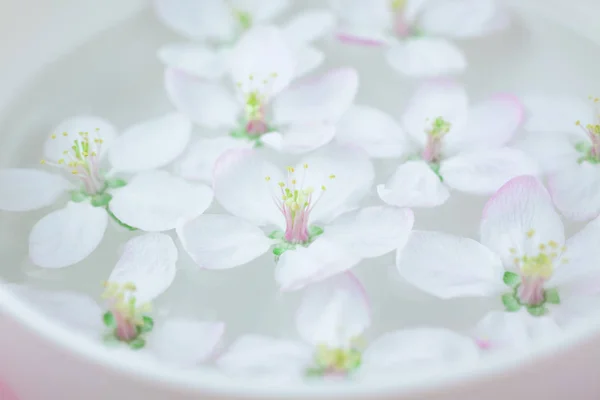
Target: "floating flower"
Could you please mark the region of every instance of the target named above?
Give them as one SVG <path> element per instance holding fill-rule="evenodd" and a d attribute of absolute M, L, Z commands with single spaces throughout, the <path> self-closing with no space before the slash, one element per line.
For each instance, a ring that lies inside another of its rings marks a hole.
<path fill-rule="evenodd" d="M 371 188 L 374 172 L 368 157 L 359 150 L 338 146 L 331 146 L 314 153 L 294 167 L 288 167 L 285 173 L 250 150 L 227 152 L 217 163 L 214 186 L 216 199 L 231 215 L 204 215 L 183 223 L 177 229 L 182 245 L 199 266 L 210 269 L 225 269 L 245 264 L 271 249 L 277 260 L 276 279 L 282 290 L 296 290 L 311 282 L 321 280 L 351 268 L 365 258 L 377 257 L 402 246 L 413 224 L 413 216 L 411 210 L 384 206 L 358 208 L 359 203 Z M 277 227 L 263 231 L 262 227 Z"/>
<path fill-rule="evenodd" d="M 597 304 L 590 295 L 600 292 L 600 270 L 597 262 L 599 250 L 597 244 L 600 233 L 600 220 L 593 221 L 580 232 L 565 242 L 563 223 L 554 209 L 548 192 L 536 178 L 529 176 L 515 178 L 502 187 L 486 204 L 480 227 L 481 243 L 471 239 L 458 237 L 443 233 L 414 231 L 403 251 L 398 251 L 397 260 L 398 271 L 407 281 L 430 294 L 442 298 L 477 296 L 497 296 L 507 312 L 527 311 L 532 316 L 549 316 L 562 325 L 584 313 L 596 310 Z"/>
<path fill-rule="evenodd" d="M 158 16 L 166 25 L 193 42 L 172 44 L 162 47 L 157 55 L 167 65 L 197 77 L 208 79 L 217 79 L 224 75 L 232 59 L 230 46 L 234 44 L 251 28 L 266 26 L 289 6 L 289 1 L 220 0 L 196 1 L 192 0 L 155 0 L 154 5 Z M 313 47 L 311 43 L 326 35 L 333 29 L 334 17 L 329 10 L 308 10 L 300 13 L 282 26 L 282 35 L 289 47 L 293 50 L 298 61 L 296 76 L 304 74 L 320 65 L 324 58 L 323 53 Z"/>
<path fill-rule="evenodd" d="M 187 178 L 205 178 L 211 176 L 214 162 L 226 149 L 265 145 L 285 153 L 304 153 L 325 145 L 333 139 L 335 132 L 335 125 L 341 116 L 350 106 L 357 92 L 358 78 L 356 71 L 350 68 L 343 68 L 331 71 L 322 76 L 290 85 L 294 77 L 297 61 L 282 38 L 281 31 L 274 28 L 256 28 L 246 34 L 233 51 L 233 56 L 236 61 L 231 67 L 231 74 L 236 89 L 235 94 L 217 83 L 199 80 L 178 70 L 170 69 L 166 71 L 166 89 L 174 105 L 197 123 L 207 128 L 223 130 L 230 137 L 221 137 L 214 139 L 203 139 L 189 151 L 180 165 L 180 173 Z"/>
<path fill-rule="evenodd" d="M 334 0 L 334 8 L 339 20 L 337 38 L 343 42 L 365 46 L 385 46 L 387 62 L 400 73 L 412 76 L 428 77 L 462 72 L 468 64 L 463 53 L 449 38 L 461 39 L 482 36 L 506 27 L 509 23 L 508 16 L 497 0 L 460 0 L 447 2 L 430 0 L 376 0 L 367 2 L 360 0 Z"/>
<path fill-rule="evenodd" d="M 525 128 L 530 132 L 519 145 L 538 161 L 547 178 L 547 185 L 556 207 L 567 217 L 574 220 L 589 220 L 600 214 L 600 99 L 590 98 L 589 104 L 577 98 L 530 96 L 524 100 L 529 116 Z"/>
<path fill-rule="evenodd" d="M 509 148 L 507 144 L 521 123 L 523 113 L 521 104 L 515 97 L 508 95 L 498 95 L 483 103 L 470 107 L 464 88 L 454 82 L 428 82 L 419 88 L 403 115 L 400 123 L 390 116 L 376 109 L 365 106 L 354 106 L 347 112 L 338 125 L 336 137 L 339 142 L 361 146 L 373 157 L 384 158 L 399 157 L 405 160 L 385 184 L 378 185 L 377 190 L 380 197 L 387 204 L 406 207 L 433 207 L 443 204 L 450 195 L 449 188 L 477 195 L 491 194 L 510 179 L 521 174 L 537 174 L 537 165 L 520 150 Z"/>
<path fill-rule="evenodd" d="M 12 285 L 8 286 L 15 294 L 56 320 L 70 330 L 84 335 L 95 341 L 102 341 L 109 347 L 116 346 L 116 350 L 128 348 L 159 361 L 167 361 L 182 367 L 194 367 L 197 363 L 205 360 L 212 354 L 223 333 L 224 325 L 219 322 L 206 322 L 178 317 L 164 320 L 152 317 L 152 311 L 149 303 L 168 289 L 175 277 L 178 254 L 176 245 L 169 236 L 159 233 L 148 233 L 132 238 L 126 243 L 122 254 L 110 276 L 103 297 L 106 303 L 105 308 L 101 308 L 94 299 L 82 294 L 71 292 L 47 292 L 20 285 Z"/>
<path fill-rule="evenodd" d="M 45 144 L 43 165 L 49 169 L 25 169 L 17 168 L 0 170 L 0 186 L 5 189 L 0 197 L 0 210 L 13 211 L 29 211 L 52 205 L 65 193 L 69 193 L 71 199 L 64 208 L 51 212 L 35 224 L 29 236 L 29 255 L 34 264 L 46 268 L 60 268 L 76 264 L 91 254 L 101 241 L 107 226 L 109 216 L 124 228 L 158 231 L 174 229 L 179 219 L 202 213 L 212 202 L 212 192 L 207 186 L 187 184 L 183 179 L 155 169 L 167 165 L 183 152 L 190 138 L 191 122 L 177 113 L 135 125 L 125 131 L 123 135 L 117 136 L 115 127 L 97 117 L 74 117 L 60 124 Z M 102 161 L 105 154 L 112 168 L 106 170 Z M 126 174 L 136 173 L 131 180 L 121 177 Z M 59 173 L 51 173 L 51 168 Z"/>
<path fill-rule="evenodd" d="M 447 367 L 455 363 L 473 362 L 478 358 L 479 350 L 471 339 L 444 329 L 420 328 L 390 332 L 373 341 L 368 347 L 364 348 L 363 334 L 371 324 L 371 310 L 364 288 L 352 274 L 345 273 L 309 287 L 304 293 L 301 305 L 296 314 L 296 327 L 302 341 L 279 339 L 257 335 L 244 335 L 235 341 L 231 346 L 216 362 L 218 367 L 231 374 L 250 375 L 272 379 L 298 379 L 303 377 L 336 378 L 363 378 L 385 374 L 398 374 L 405 376 L 416 368 L 432 368 Z"/>

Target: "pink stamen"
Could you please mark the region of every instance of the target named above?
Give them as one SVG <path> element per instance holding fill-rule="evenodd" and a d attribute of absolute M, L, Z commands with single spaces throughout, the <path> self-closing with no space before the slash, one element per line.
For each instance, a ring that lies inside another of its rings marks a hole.
<path fill-rule="evenodd" d="M 544 303 L 544 287 L 545 279 L 541 277 L 531 277 L 521 276 L 521 284 L 518 289 L 518 295 L 521 303 L 529 305 L 538 305 Z"/>
<path fill-rule="evenodd" d="M 112 310 L 116 325 L 116 335 L 119 339 L 123 341 L 128 342 L 134 339 L 138 336 L 137 327 L 135 323 L 131 319 L 126 317 L 122 315 L 116 310 Z"/>
<path fill-rule="evenodd" d="M 256 119 L 254 120 L 248 121 L 245 128 L 247 133 L 248 134 L 252 136 L 259 136 L 267 132 L 268 131 L 268 127 L 265 121 L 260 119 Z"/>
<path fill-rule="evenodd" d="M 422 153 L 422 157 L 424 161 L 429 162 L 439 162 L 441 155 L 441 149 L 442 145 L 441 141 L 439 137 L 435 137 L 431 135 L 428 135 L 427 140 L 426 146 Z"/>
<path fill-rule="evenodd" d="M 402 12 L 397 12 L 394 18 L 394 23 L 393 30 L 396 35 L 400 38 L 406 38 L 411 36 L 412 30 L 411 26 L 406 20 Z"/>

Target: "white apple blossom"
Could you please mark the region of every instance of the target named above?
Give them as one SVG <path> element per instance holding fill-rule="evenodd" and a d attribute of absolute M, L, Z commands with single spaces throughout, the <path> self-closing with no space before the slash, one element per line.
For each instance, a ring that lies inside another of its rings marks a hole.
<path fill-rule="evenodd" d="M 208 79 L 221 78 L 226 72 L 230 62 L 237 62 L 236 58 L 231 56 L 231 47 L 251 28 L 271 25 L 275 19 L 289 7 L 289 1 L 285 0 L 166 0 L 154 0 L 155 9 L 158 16 L 165 24 L 188 39 L 188 42 L 170 44 L 161 48 L 158 53 L 159 57 L 167 66 L 181 70 L 193 76 Z M 298 77 L 319 66 L 324 58 L 324 54 L 310 44 L 323 37 L 332 31 L 334 24 L 334 17 L 331 11 L 324 9 L 312 9 L 300 12 L 281 26 L 283 38 L 287 44 L 293 51 L 298 62 L 295 72 Z"/>
<path fill-rule="evenodd" d="M 538 166 L 521 150 L 506 147 L 523 120 L 523 107 L 516 97 L 504 94 L 494 96 L 485 102 L 470 107 L 465 89 L 459 84 L 449 81 L 435 81 L 422 84 L 413 97 L 399 121 L 379 110 L 368 106 L 355 105 L 339 121 L 336 135 L 337 141 L 362 147 L 374 158 L 400 158 L 404 161 L 386 183 L 377 186 L 378 195 L 387 204 L 406 207 L 433 207 L 443 204 L 449 198 L 451 189 L 478 195 L 491 194 L 513 177 L 525 174 L 537 174 Z"/>
<path fill-rule="evenodd" d="M 360 202 L 371 188 L 374 175 L 373 168 L 366 154 L 358 149 L 335 146 L 329 146 L 310 155 L 294 167 L 287 167 L 285 175 L 279 168 L 263 159 L 254 150 L 232 150 L 221 157 L 217 163 L 214 186 L 215 196 L 222 207 L 234 216 L 207 214 L 184 222 L 176 229 L 184 248 L 199 266 L 210 269 L 226 269 L 244 264 L 271 250 L 278 260 L 275 275 L 281 290 L 296 290 L 308 284 L 348 270 L 365 258 L 378 257 L 403 245 L 413 224 L 413 213 L 408 209 L 384 206 L 358 208 Z M 261 228 L 274 227 L 266 231 Z"/>
<path fill-rule="evenodd" d="M 168 115 L 129 127 L 120 137 L 112 125 L 100 118 L 81 116 L 68 119 L 57 126 L 44 145 L 44 166 L 56 169 L 56 174 L 44 169 L 13 168 L 0 170 L 0 210 L 20 212 L 43 208 L 57 202 L 65 192 L 70 194 L 70 200 L 64 208 L 51 212 L 35 224 L 29 236 L 29 256 L 33 263 L 44 268 L 62 268 L 78 263 L 92 253 L 102 240 L 110 217 L 123 227 L 148 231 L 163 231 L 174 229 L 179 219 L 200 214 L 206 210 L 212 201 L 212 190 L 204 185 L 193 185 L 165 171 L 155 170 L 169 164 L 183 152 L 190 138 L 191 122 L 179 113 Z M 103 168 L 103 155 L 108 157 L 110 170 Z M 134 177 L 125 179 L 124 173 Z"/>
<path fill-rule="evenodd" d="M 242 335 L 215 361 L 218 367 L 230 374 L 245 375 L 272 380 L 292 380 L 307 377 L 334 378 L 344 377 L 361 379 L 388 374 L 409 375 L 414 369 L 447 368 L 454 363 L 465 363 L 474 362 L 478 359 L 479 351 L 474 341 L 470 338 L 445 329 L 419 328 L 396 331 L 385 334 L 364 348 L 362 335 L 371 324 L 371 311 L 367 295 L 359 281 L 350 273 L 345 273 L 311 286 L 305 290 L 301 304 L 296 314 L 296 327 L 301 340 L 280 339 L 258 335 Z"/>
<path fill-rule="evenodd" d="M 381 46 L 386 48 L 386 59 L 393 68 L 405 75 L 421 77 L 429 77 L 462 72 L 468 66 L 463 52 L 450 39 L 461 39 L 482 36 L 507 27 L 509 23 L 508 15 L 498 0 L 332 0 L 334 11 L 338 17 L 338 29 L 337 36 L 342 42 L 366 46 Z"/>
<path fill-rule="evenodd" d="M 397 264 L 399 272 L 407 281 L 430 294 L 445 299 L 459 297 L 498 296 L 507 312 L 527 311 L 532 316 L 549 316 L 561 326 L 597 310 L 598 300 L 596 294 L 600 292 L 600 268 L 597 261 L 599 256 L 600 220 L 593 221 L 577 234 L 566 241 L 562 221 L 554 209 L 550 196 L 539 180 L 530 176 L 516 177 L 503 186 L 487 203 L 484 210 L 480 228 L 481 241 L 435 232 L 413 231 L 405 248 L 397 253 Z"/>

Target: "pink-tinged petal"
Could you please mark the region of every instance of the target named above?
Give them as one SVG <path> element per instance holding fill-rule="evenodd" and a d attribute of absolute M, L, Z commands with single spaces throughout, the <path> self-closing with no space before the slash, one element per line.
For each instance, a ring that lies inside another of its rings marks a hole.
<path fill-rule="evenodd" d="M 213 179 L 213 174 L 216 162 L 226 151 L 237 149 L 251 149 L 253 145 L 252 143 L 227 136 L 226 137 L 208 138 L 202 138 L 197 140 L 189 146 L 187 151 L 181 159 L 176 165 L 176 170 L 179 175 L 188 180 L 200 181 L 212 183 Z"/>
<path fill-rule="evenodd" d="M 294 124 L 281 133 L 275 132 L 268 133 L 261 136 L 261 141 L 266 145 L 282 153 L 295 154 L 302 154 L 319 148 L 331 142 L 335 135 L 335 125 L 327 123 L 305 123 L 301 124 Z"/>
<path fill-rule="evenodd" d="M 555 205 L 563 215 L 570 219 L 578 221 L 584 221 L 594 218 L 600 214 L 600 165 L 587 162 L 577 163 L 575 159 L 563 166 L 563 169 L 554 171 L 548 175 L 547 184 Z"/>
<path fill-rule="evenodd" d="M 254 150 L 231 150 L 222 155 L 215 164 L 214 181 L 215 198 L 228 212 L 252 222 L 257 225 L 264 225 L 273 224 L 279 226 L 285 226 L 283 217 L 274 200 L 274 196 L 280 196 L 277 184 L 283 180 L 282 172 L 275 166 L 258 155 Z"/>
<path fill-rule="evenodd" d="M 29 238 L 29 257 L 34 264 L 43 268 L 61 268 L 73 265 L 81 261 L 90 255 L 101 242 L 108 223 L 108 217 L 106 211 L 102 208 L 91 206 L 88 202 L 78 203 L 69 202 L 66 207 L 48 214 L 35 224 L 31 231 Z"/>
<path fill-rule="evenodd" d="M 165 171 L 155 170 L 138 174 L 124 187 L 114 191 L 109 207 L 113 214 L 123 223 L 148 232 L 159 232 L 175 229 L 181 219 L 192 218 L 203 213 L 211 205 L 213 198 L 213 192 L 208 186 L 201 184 L 193 184 L 186 181 Z"/>
<path fill-rule="evenodd" d="M 295 77 L 298 78 L 303 76 L 311 72 L 322 64 L 325 58 L 325 56 L 323 52 L 309 45 L 298 46 L 295 50 L 295 56 L 297 60 L 297 63 L 295 71 Z"/>
<path fill-rule="evenodd" d="M 296 84 L 277 96 L 273 105 L 274 118 L 279 124 L 292 123 L 298 123 L 310 121 L 337 122 L 348 109 L 354 100 L 358 89 L 358 75 L 355 69 L 349 68 L 341 68 L 331 71 L 317 78 L 312 78 Z"/>
<path fill-rule="evenodd" d="M 398 167 L 396 171 L 385 184 L 381 184 L 377 186 L 377 191 L 380 198 L 387 204 L 399 207 L 436 207 L 446 202 L 450 195 L 448 188 L 441 181 L 438 175 L 423 161 L 408 161 Z"/>
<path fill-rule="evenodd" d="M 136 287 L 135 296 L 140 303 L 149 302 L 167 290 L 174 280 L 176 273 L 176 265 L 178 258 L 177 248 L 170 236 L 158 233 L 148 233 L 131 239 L 125 243 L 123 251 L 108 280 L 109 282 L 128 283 L 134 283 Z"/>
<path fill-rule="evenodd" d="M 454 131 L 444 138 L 444 146 L 446 151 L 453 154 L 468 150 L 477 150 L 497 148 L 507 144 L 511 139 L 524 120 L 524 106 L 517 97 L 509 94 L 501 94 L 493 97 L 489 100 L 475 106 L 470 110 L 465 128 L 460 131 Z"/>
<path fill-rule="evenodd" d="M 177 234 L 184 249 L 200 267 L 208 269 L 227 269 L 248 263 L 268 251 L 272 244 L 272 240 L 268 238 L 262 230 L 254 225 L 242 219 L 228 215 L 219 215 L 205 214 L 191 220 L 183 222 L 177 228 Z"/>
<path fill-rule="evenodd" d="M 529 175 L 534 176 L 538 174 L 538 165 L 521 150 L 506 148 L 476 151 L 465 153 L 461 153 L 446 160 L 441 163 L 440 173 L 447 185 L 454 189 L 472 194 L 485 195 L 492 194 L 508 181 L 516 176 Z"/>
<path fill-rule="evenodd" d="M 534 344 L 538 343 L 543 340 L 556 340 L 556 337 L 562 332 L 552 317 L 534 317 L 524 310 L 523 311 L 510 313 L 503 311 L 494 311 L 487 314 L 476 326 L 472 334 L 474 338 L 484 350 L 492 352 L 498 351 L 515 350 L 527 351 Z"/>
<path fill-rule="evenodd" d="M 362 258 L 369 258 L 378 257 L 404 246 L 412 229 L 414 221 L 414 215 L 410 209 L 384 206 L 374 206 L 364 208 L 344 214 L 327 226 L 325 234 L 327 238 L 343 246 L 350 252 Z"/>
<path fill-rule="evenodd" d="M 445 2 L 443 1 L 431 2 L 424 8 L 419 18 L 419 27 L 431 35 L 438 36 L 464 38 L 482 36 L 490 31 L 494 30 L 493 22 L 496 16 L 501 10 L 497 0 L 454 0 Z"/>
<path fill-rule="evenodd" d="M 426 292 L 437 297 L 445 299 L 458 297 L 487 296 L 493 295 L 502 291 L 504 287 L 502 279 L 504 272 L 500 260 L 493 252 L 474 240 L 437 232 L 413 231 L 410 236 L 404 249 L 398 250 L 396 263 L 401 276 L 413 285 Z"/>
<path fill-rule="evenodd" d="M 408 106 L 403 115 L 403 123 L 404 127 L 413 139 L 422 146 L 425 146 L 427 137 L 426 132 L 431 129 L 434 119 L 441 117 L 451 124 L 451 129 L 446 137 L 449 137 L 456 132 L 460 132 L 466 125 L 468 116 L 468 99 L 465 89 L 460 84 L 450 81 L 441 80 L 437 81 L 433 81 L 422 84 L 413 96 Z"/>
<path fill-rule="evenodd" d="M 480 228 L 481 242 L 494 251 L 501 257 L 505 268 L 511 268 L 515 255 L 525 255 L 536 256 L 539 252 L 539 244 L 546 244 L 552 240 L 561 245 L 565 242 L 564 229 L 560 216 L 556 213 L 549 195 L 545 188 L 537 178 L 530 176 L 520 176 L 512 179 L 498 190 L 485 205 Z"/>
<path fill-rule="evenodd" d="M 129 172 L 137 172 L 165 167 L 181 155 L 187 146 L 191 136 L 192 124 L 188 118 L 178 113 L 171 113 L 161 117 L 153 119 L 134 125 L 123 132 L 113 143 L 108 153 L 108 157 L 114 171 Z"/>
<path fill-rule="evenodd" d="M 178 33 L 192 39 L 205 40 L 203 39 L 230 40 L 234 35 L 236 27 L 236 22 L 229 6 L 227 2 L 222 0 L 205 0 L 201 1 L 191 0 L 154 0 L 154 5 L 156 13 L 160 20 L 166 25 Z"/>
<path fill-rule="evenodd" d="M 335 16 L 328 10 L 316 9 L 303 11 L 295 15 L 283 28 L 283 32 L 289 41 L 295 45 L 303 45 L 314 41 L 325 36 L 333 30 L 335 21 Z"/>
<path fill-rule="evenodd" d="M 148 339 L 148 345 L 150 350 L 157 355 L 160 360 L 180 367 L 191 368 L 195 367 L 200 363 L 206 360 L 213 354 L 223 335 L 225 328 L 225 324 L 221 322 L 207 322 L 181 318 L 173 318 L 157 323 Z"/>
<path fill-rule="evenodd" d="M 580 120 L 583 124 L 592 123 L 595 119 L 592 104 L 578 97 L 529 95 L 522 98 L 528 114 L 529 115 L 524 128 L 529 131 L 537 132 L 573 133 L 580 136 L 580 138 L 585 138 L 585 134 L 580 127 L 576 126 L 575 122 Z"/>
<path fill-rule="evenodd" d="M 218 367 L 228 373 L 236 375 L 261 375 L 296 378 L 302 376 L 312 360 L 313 354 L 313 348 L 303 343 L 289 340 L 283 340 L 257 335 L 243 335 L 232 344 L 229 348 L 215 363 Z"/>
<path fill-rule="evenodd" d="M 403 371 L 407 373 L 418 366 L 419 370 L 426 368 L 448 368 L 458 363 L 476 362 L 479 357 L 479 350 L 470 338 L 443 328 L 416 328 L 387 333 L 375 340 L 366 350 L 363 355 L 360 374 L 386 374 Z"/>
<path fill-rule="evenodd" d="M 305 289 L 301 303 L 296 314 L 296 325 L 299 333 L 303 340 L 315 346 L 324 345 L 330 348 L 345 348 L 351 345 L 353 340 L 358 339 L 371 324 L 371 312 L 368 298 L 364 288 L 358 279 L 349 273 L 340 274 L 324 281 L 310 286 Z"/>
<path fill-rule="evenodd" d="M 292 47 L 288 43 L 282 31 L 272 26 L 253 28 L 245 33 L 238 42 L 232 51 L 232 61 L 230 65 L 232 79 L 236 85 L 240 85 L 242 91 L 247 92 L 258 90 L 270 97 L 277 94 L 287 87 L 295 76 L 295 69 L 297 64 Z"/>
<path fill-rule="evenodd" d="M 304 187 L 311 187 L 315 189 L 312 197 L 314 206 L 310 214 L 310 222 L 328 222 L 341 214 L 357 207 L 362 200 L 370 191 L 374 178 L 374 168 L 367 155 L 360 149 L 334 144 L 330 144 L 307 157 L 298 164 L 297 170 L 302 172 L 304 164 L 308 165 L 304 178 Z M 320 190 L 322 186 L 326 187 L 325 191 Z"/>
<path fill-rule="evenodd" d="M 165 87 L 170 100 L 177 109 L 188 117 L 194 122 L 200 125 L 212 129 L 222 127 L 230 128 L 235 126 L 240 109 L 240 107 L 233 95 L 226 90 L 225 87 L 215 82 L 204 81 L 176 69 L 170 68 L 165 71 Z"/>
<path fill-rule="evenodd" d="M 380 47 L 385 46 L 387 42 L 383 35 L 379 31 L 375 30 L 374 32 L 368 31 L 363 31 L 355 29 L 351 30 L 347 29 L 344 31 L 336 32 L 335 37 L 341 42 L 348 45 L 356 45 L 366 47 Z"/>
<path fill-rule="evenodd" d="M 29 169 L 12 168 L 0 170 L 0 210 L 17 212 L 35 210 L 51 205 L 72 186 L 63 176 L 41 170 Z"/>
<path fill-rule="evenodd" d="M 300 246 L 293 250 L 288 250 L 280 256 L 275 272 L 275 278 L 279 286 L 282 291 L 293 291 L 301 289 L 310 284 L 321 281 L 330 277 L 341 273 L 347 271 L 359 263 L 361 259 L 344 247 L 327 238 L 326 234 L 324 234 L 307 247 Z"/>
<path fill-rule="evenodd" d="M 363 148 L 371 157 L 380 158 L 389 158 L 402 157 L 412 152 L 412 145 L 408 137 L 398 122 L 389 115 L 375 108 L 359 105 L 352 105 L 341 118 L 337 125 L 336 139 L 339 143 L 357 146 Z"/>
<path fill-rule="evenodd" d="M 81 132 L 87 132 L 89 140 L 102 139 L 102 145 L 100 149 L 100 155 L 104 156 L 118 134 L 116 129 L 111 123 L 101 117 L 81 115 L 68 118 L 54 128 L 44 144 L 44 157 L 51 161 L 56 162 L 60 159 L 64 159 L 64 151 L 71 150 L 71 148 Z"/>
<path fill-rule="evenodd" d="M 206 46 L 193 43 L 176 43 L 166 45 L 160 48 L 158 52 L 158 58 L 167 66 L 179 70 L 197 78 L 212 79 L 219 79 L 226 73 L 229 52 L 223 50 L 219 51 L 214 50 Z"/>
<path fill-rule="evenodd" d="M 559 172 L 565 169 L 582 155 L 576 149 L 576 144 L 582 141 L 581 135 L 570 133 L 544 132 L 530 132 L 522 137 L 515 143 L 515 147 L 524 151 L 538 163 L 542 172 L 547 173 Z"/>
<path fill-rule="evenodd" d="M 454 44 L 446 39 L 425 37 L 419 37 L 417 38 L 412 38 L 393 44 L 386 53 L 386 58 L 389 64 L 399 72 L 405 75 L 416 77 L 433 77 L 456 74 L 462 72 L 467 66 L 467 62 L 465 57 L 461 50 Z"/>

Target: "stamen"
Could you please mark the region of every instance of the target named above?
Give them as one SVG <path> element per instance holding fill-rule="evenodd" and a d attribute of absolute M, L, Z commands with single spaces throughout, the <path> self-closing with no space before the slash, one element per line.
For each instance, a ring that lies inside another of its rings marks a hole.
<path fill-rule="evenodd" d="M 442 142 L 443 137 L 450 132 L 452 125 L 442 117 L 437 117 L 432 123 L 431 128 L 426 130 L 427 138 L 427 142 L 424 150 L 422 154 L 423 159 L 429 163 L 439 163 L 441 158 Z"/>

